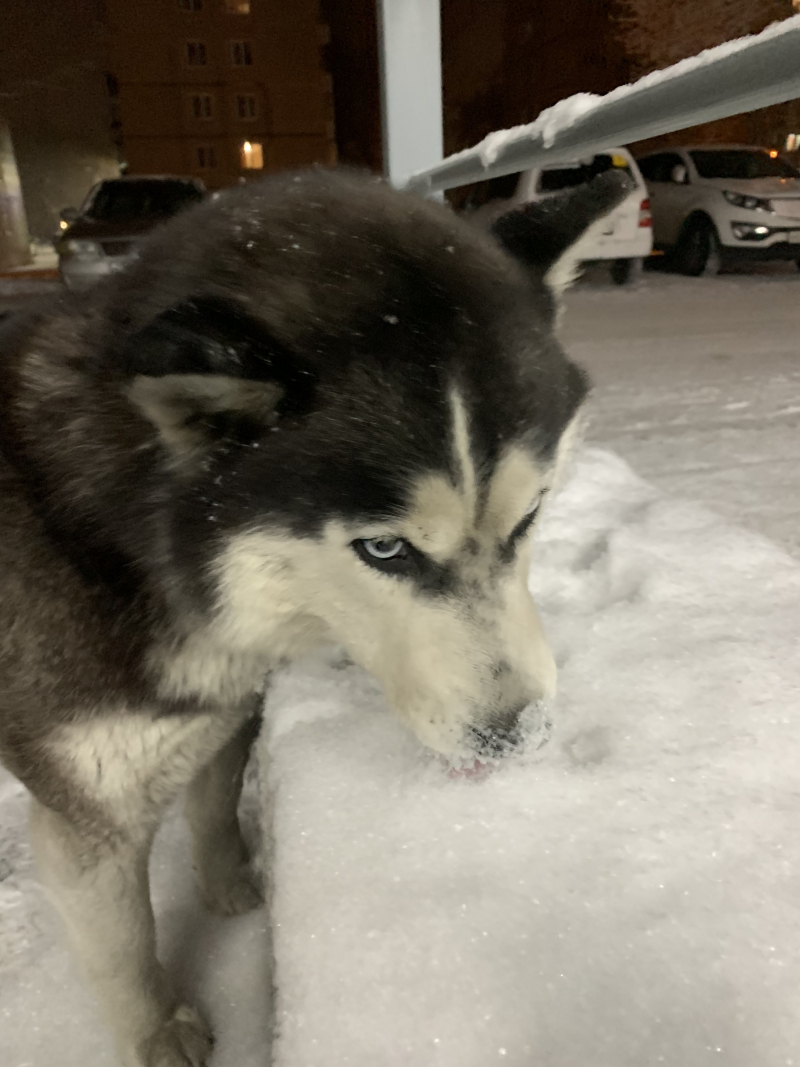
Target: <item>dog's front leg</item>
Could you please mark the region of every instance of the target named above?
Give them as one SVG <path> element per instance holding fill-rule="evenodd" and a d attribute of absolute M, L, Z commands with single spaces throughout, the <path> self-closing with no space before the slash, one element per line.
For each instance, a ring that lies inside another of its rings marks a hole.
<path fill-rule="evenodd" d="M 40 871 L 64 919 L 72 946 L 80 959 L 114 1031 L 124 1067 L 204 1067 L 214 1045 L 212 1036 L 192 1009 L 178 1004 L 155 954 L 155 929 L 148 884 L 148 858 L 156 824 L 136 834 L 117 832 L 110 836 L 84 832 L 55 812 L 34 801 L 31 816 L 32 839 Z"/>
<path fill-rule="evenodd" d="M 187 790 L 186 813 L 193 839 L 193 857 L 203 901 L 210 910 L 225 915 L 241 914 L 259 906 L 263 899 L 258 877 L 249 865 L 249 854 L 240 829 L 237 811 L 246 766 L 251 747 L 260 727 L 260 716 L 249 720 L 216 754 L 196 776 Z"/>

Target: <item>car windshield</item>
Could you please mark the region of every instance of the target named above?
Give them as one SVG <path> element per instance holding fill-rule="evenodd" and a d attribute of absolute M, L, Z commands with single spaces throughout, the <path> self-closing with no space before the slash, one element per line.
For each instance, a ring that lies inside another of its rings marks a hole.
<path fill-rule="evenodd" d="M 799 178 L 800 174 L 784 159 L 779 156 L 771 156 L 767 151 L 734 149 L 725 150 L 694 150 L 690 154 L 699 175 L 706 179 L 731 179 L 746 180 L 762 178 Z"/>
<path fill-rule="evenodd" d="M 126 181 L 105 181 L 97 189 L 84 213 L 89 218 L 100 221 L 119 221 L 136 220 L 151 217 L 168 217 L 202 199 L 202 193 L 193 183 L 174 180 Z"/>
<path fill-rule="evenodd" d="M 543 170 L 539 179 L 539 192 L 554 192 L 578 186 L 589 182 L 596 176 L 612 169 L 618 169 L 630 175 L 631 171 L 626 158 L 620 155 L 602 153 L 587 161 L 581 161 L 572 165 L 556 168 Z"/>

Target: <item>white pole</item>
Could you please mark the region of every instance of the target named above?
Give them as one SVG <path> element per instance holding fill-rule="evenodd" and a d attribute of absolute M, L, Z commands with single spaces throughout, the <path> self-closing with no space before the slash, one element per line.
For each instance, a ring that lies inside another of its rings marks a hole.
<path fill-rule="evenodd" d="M 439 0 L 377 0 L 381 90 L 384 173 L 395 186 L 404 185 L 411 174 L 434 166 L 442 160 L 443 152 L 440 14 Z"/>
<path fill-rule="evenodd" d="M 537 166 L 574 160 L 595 152 L 800 97 L 800 14 L 771 25 L 759 34 L 722 45 L 597 98 L 582 93 L 564 100 L 543 112 L 533 124 L 495 132 L 474 148 L 455 154 L 439 164 L 420 168 L 407 183 L 406 188 L 424 195 Z"/>

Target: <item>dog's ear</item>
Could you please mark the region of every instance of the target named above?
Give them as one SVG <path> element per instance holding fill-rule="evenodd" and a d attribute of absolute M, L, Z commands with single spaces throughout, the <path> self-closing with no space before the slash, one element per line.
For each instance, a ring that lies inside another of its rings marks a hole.
<path fill-rule="evenodd" d="M 311 367 L 270 334 L 265 325 L 228 301 L 208 298 L 191 300 L 163 312 L 140 329 L 125 336 L 112 355 L 129 382 L 127 393 L 131 400 L 159 430 L 169 448 L 181 459 L 195 457 L 219 439 L 249 443 L 283 420 L 299 418 L 312 408 L 316 377 Z"/>
<path fill-rule="evenodd" d="M 156 376 L 136 375 L 127 387 L 127 395 L 137 408 L 156 426 L 169 449 L 181 461 L 203 456 L 213 442 L 222 441 L 250 444 L 279 421 L 278 409 L 285 393 L 280 385 L 267 382 L 253 382 L 223 375 L 203 374 L 168 374 Z"/>
<path fill-rule="evenodd" d="M 496 220 L 491 231 L 508 252 L 541 277 L 557 293 L 573 282 L 578 262 L 569 252 L 593 223 L 598 222 L 626 198 L 636 187 L 635 182 L 624 170 L 612 170 L 596 177 L 590 182 L 508 213 Z"/>

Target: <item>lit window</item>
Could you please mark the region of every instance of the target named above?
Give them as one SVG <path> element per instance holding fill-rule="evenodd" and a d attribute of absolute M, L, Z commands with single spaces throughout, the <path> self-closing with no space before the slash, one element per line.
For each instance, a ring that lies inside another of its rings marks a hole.
<path fill-rule="evenodd" d="M 242 15 L 246 15 L 250 14 L 251 6 L 250 0 L 225 0 L 224 6 L 227 13 Z"/>
<path fill-rule="evenodd" d="M 239 120 L 245 120 L 256 119 L 257 113 L 256 98 L 254 94 L 238 94 L 236 97 L 236 114 Z"/>
<path fill-rule="evenodd" d="M 196 94 L 191 96 L 191 113 L 193 118 L 201 120 L 211 119 L 213 116 L 213 97 L 209 94 Z"/>
<path fill-rule="evenodd" d="M 187 42 L 186 47 L 186 59 L 188 65 L 206 65 L 207 61 L 206 47 L 203 42 Z"/>
<path fill-rule="evenodd" d="M 800 148 L 800 134 L 796 133 L 792 133 L 787 136 L 786 143 L 786 151 L 793 151 Z"/>
<path fill-rule="evenodd" d="M 203 7 L 203 0 L 178 0 L 178 6 L 181 10 L 188 11 L 200 11 Z"/>
<path fill-rule="evenodd" d="M 241 145 L 240 152 L 240 162 L 242 169 L 263 169 L 263 147 L 261 143 L 246 141 Z"/>
<path fill-rule="evenodd" d="M 230 45 L 231 61 L 234 66 L 248 66 L 252 65 L 252 55 L 250 41 L 232 41 Z"/>
<path fill-rule="evenodd" d="M 216 167 L 216 155 L 214 146 L 198 146 L 196 150 L 197 164 L 200 169 L 210 169 Z"/>

